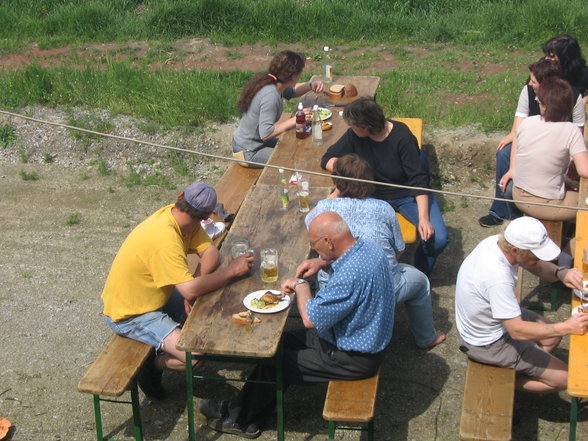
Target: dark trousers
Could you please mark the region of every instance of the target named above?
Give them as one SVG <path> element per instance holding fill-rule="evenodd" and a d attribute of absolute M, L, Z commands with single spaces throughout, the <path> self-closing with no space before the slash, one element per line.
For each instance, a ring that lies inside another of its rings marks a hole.
<path fill-rule="evenodd" d="M 284 389 L 291 384 L 307 384 L 325 382 L 332 380 L 353 380 L 367 378 L 375 375 L 384 356 L 384 351 L 374 354 L 341 351 L 335 346 L 320 338 L 314 329 L 303 329 L 284 333 L 282 344 L 283 350 Z M 276 384 L 263 384 L 246 382 L 238 397 L 229 404 L 230 419 L 243 424 L 254 422 L 262 415 L 273 412 L 276 404 Z M 276 381 L 275 365 L 261 364 L 256 366 L 248 377 L 248 381 Z"/>

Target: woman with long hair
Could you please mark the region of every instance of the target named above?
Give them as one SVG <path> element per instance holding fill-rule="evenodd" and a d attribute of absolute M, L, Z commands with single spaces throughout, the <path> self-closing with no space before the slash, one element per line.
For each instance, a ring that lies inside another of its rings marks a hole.
<path fill-rule="evenodd" d="M 295 126 L 295 117 L 278 122 L 282 115 L 283 107 L 283 98 L 289 99 L 300 96 L 310 91 L 321 93 L 324 85 L 319 81 L 297 83 L 305 65 L 305 59 L 300 55 L 289 50 L 285 50 L 278 53 L 271 61 L 267 73 L 260 73 L 254 76 L 242 90 L 237 106 L 242 115 L 239 125 L 233 135 L 232 149 L 234 157 L 260 163 L 266 163 L 278 141 L 278 136 Z M 261 166 L 248 165 L 257 168 Z"/>
<path fill-rule="evenodd" d="M 515 200 L 548 203 L 550 207 L 532 205 L 517 201 L 516 206 L 526 214 L 540 219 L 574 221 L 576 216 L 576 210 L 561 208 L 562 205 L 578 206 L 578 192 L 573 190 L 578 184 L 566 181 L 566 173 L 572 161 L 580 177 L 588 178 L 588 154 L 582 134 L 574 124 L 569 122 L 574 103 L 574 93 L 568 81 L 558 78 L 550 78 L 543 81 L 537 90 L 541 114 L 527 118 L 520 125 L 517 136 L 517 150 L 511 165 L 514 170 L 513 179 L 513 196 Z"/>
<path fill-rule="evenodd" d="M 562 78 L 566 79 L 573 88 L 577 89 L 587 100 L 588 84 L 588 69 L 585 60 L 582 56 L 580 47 L 576 39 L 569 35 L 564 34 L 552 38 L 544 44 L 543 49 L 546 58 L 555 60 L 559 63 L 562 73 Z"/>

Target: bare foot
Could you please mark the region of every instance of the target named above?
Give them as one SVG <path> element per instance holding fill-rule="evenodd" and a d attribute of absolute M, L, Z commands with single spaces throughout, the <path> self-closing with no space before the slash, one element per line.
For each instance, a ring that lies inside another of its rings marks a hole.
<path fill-rule="evenodd" d="M 420 348 L 423 349 L 430 349 L 442 343 L 446 340 L 446 334 L 443 332 L 437 329 L 436 334 L 436 338 L 428 345 Z"/>

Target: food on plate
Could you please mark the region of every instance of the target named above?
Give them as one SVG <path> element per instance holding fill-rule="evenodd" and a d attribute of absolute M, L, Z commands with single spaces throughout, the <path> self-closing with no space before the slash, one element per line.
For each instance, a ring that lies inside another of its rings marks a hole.
<path fill-rule="evenodd" d="M 327 93 L 330 97 L 338 98 L 343 97 L 345 92 L 344 87 L 344 85 L 338 84 L 335 84 L 331 85 Z"/>
<path fill-rule="evenodd" d="M 328 109 L 324 108 L 320 108 L 318 109 L 319 115 L 321 120 L 324 120 L 329 119 L 332 115 L 332 111 Z"/>
<path fill-rule="evenodd" d="M 262 321 L 260 319 L 256 317 L 249 310 L 233 314 L 231 317 L 231 321 L 238 324 L 254 324 L 259 323 Z"/>
<path fill-rule="evenodd" d="M 283 297 L 283 295 L 279 294 L 275 294 L 270 291 L 266 291 L 260 299 L 260 300 L 264 301 L 266 305 L 270 305 L 279 303 Z"/>
<path fill-rule="evenodd" d="M 349 97 L 354 97 L 358 95 L 358 92 L 356 86 L 351 83 L 347 83 L 344 87 L 344 96 Z"/>
<path fill-rule="evenodd" d="M 332 124 L 331 122 L 323 121 L 322 124 L 322 129 L 323 131 L 327 131 L 331 129 L 332 128 Z"/>

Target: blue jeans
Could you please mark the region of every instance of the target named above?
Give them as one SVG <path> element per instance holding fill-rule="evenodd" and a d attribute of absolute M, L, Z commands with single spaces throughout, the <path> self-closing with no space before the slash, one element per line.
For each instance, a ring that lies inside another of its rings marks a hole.
<path fill-rule="evenodd" d="M 434 230 L 433 236 L 426 242 L 419 237 L 419 243 L 415 255 L 414 266 L 428 277 L 431 273 L 437 258 L 447 245 L 449 241 L 447 229 L 441 214 L 440 208 L 433 194 L 428 194 L 429 208 L 429 217 Z M 409 222 L 418 227 L 418 209 L 415 196 L 406 197 L 387 201 L 394 209 L 402 214 Z"/>
<path fill-rule="evenodd" d="M 274 150 L 274 148 L 278 142 L 278 138 L 273 138 L 265 143 L 265 145 L 255 150 L 250 151 L 240 146 L 233 140 L 232 145 L 232 151 L 236 153 L 243 150 L 245 160 L 250 161 L 266 164 Z M 262 166 L 250 165 L 249 168 L 263 168 Z"/>
<path fill-rule="evenodd" d="M 404 304 L 406 309 L 409 321 L 409 327 L 418 347 L 425 347 L 434 341 L 437 335 L 434 323 L 430 293 L 430 284 L 428 278 L 421 272 L 412 266 L 401 263 L 398 266 L 401 281 L 400 286 L 396 294 L 396 302 Z"/>
<path fill-rule="evenodd" d="M 513 183 L 511 179 L 503 193 L 499 185 L 500 180 L 509 169 L 510 167 L 510 157 L 512 146 L 512 144 L 508 144 L 502 149 L 497 151 L 496 156 L 495 197 L 499 198 L 512 199 L 512 191 Z M 493 201 L 489 211 L 491 215 L 500 219 L 510 220 L 520 216 L 519 210 L 511 203 L 500 201 Z"/>
<path fill-rule="evenodd" d="M 175 288 L 172 295 L 165 306 L 159 310 L 138 315 L 116 322 L 106 315 L 104 320 L 115 333 L 144 343 L 153 347 L 157 350 L 161 349 L 164 339 L 175 329 L 181 326 L 185 317 L 184 298 Z"/>

